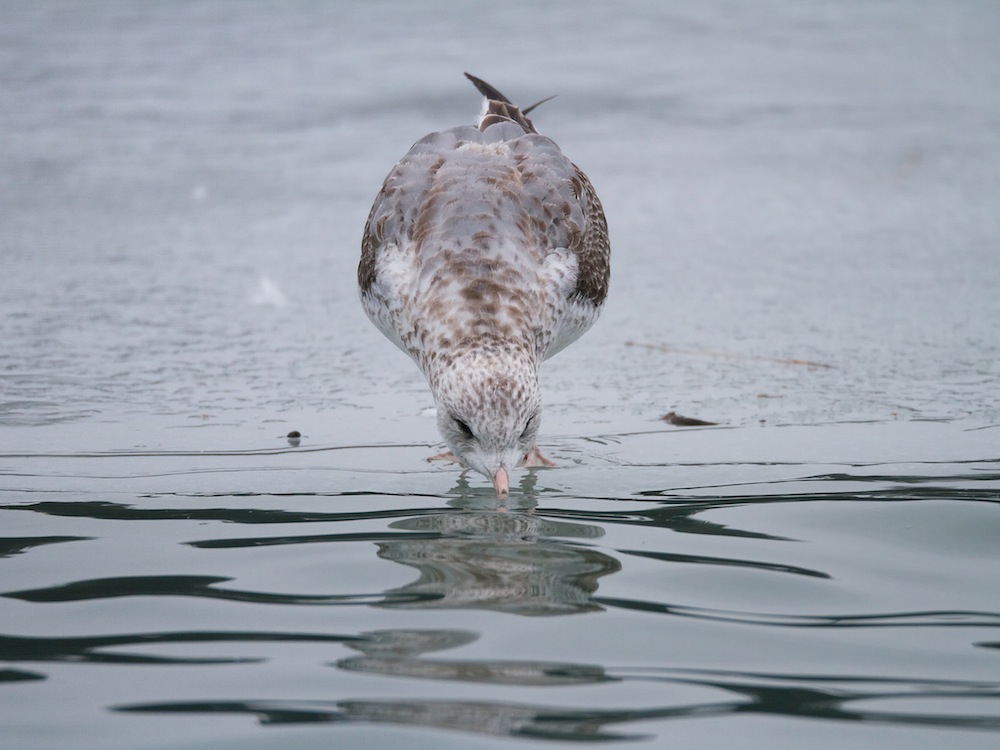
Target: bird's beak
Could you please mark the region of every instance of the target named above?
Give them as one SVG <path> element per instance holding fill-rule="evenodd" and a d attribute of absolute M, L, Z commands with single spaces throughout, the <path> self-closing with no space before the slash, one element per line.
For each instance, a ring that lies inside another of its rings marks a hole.
<path fill-rule="evenodd" d="M 502 465 L 494 474 L 492 480 L 496 493 L 498 497 L 505 497 L 509 495 L 509 479 L 507 471 Z"/>

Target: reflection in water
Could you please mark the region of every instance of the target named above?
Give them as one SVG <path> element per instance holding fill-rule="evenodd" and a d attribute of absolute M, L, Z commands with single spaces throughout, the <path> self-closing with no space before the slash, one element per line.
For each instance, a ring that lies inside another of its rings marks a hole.
<path fill-rule="evenodd" d="M 802 676 L 701 670 L 649 669 L 602 676 L 602 680 L 639 681 L 720 691 L 719 699 L 711 702 L 685 701 L 667 705 L 628 709 L 577 709 L 522 703 L 420 700 L 372 701 L 347 700 L 287 701 L 212 701 L 122 705 L 115 711 L 169 713 L 244 713 L 256 715 L 262 723 L 358 722 L 428 727 L 525 738 L 587 741 L 602 740 L 641 739 L 649 735 L 625 734 L 608 731 L 608 727 L 681 718 L 712 718 L 739 715 L 766 715 L 903 726 L 1000 731 L 1000 715 L 995 712 L 976 713 L 948 712 L 948 700 L 957 700 L 960 708 L 968 700 L 1000 701 L 1000 683 L 872 677 Z M 936 712 L 922 711 L 929 698 Z M 891 701 L 891 708 L 879 707 L 879 701 Z"/>
<path fill-rule="evenodd" d="M 361 634 L 361 639 L 345 644 L 366 655 L 362 657 L 352 657 L 338 661 L 336 666 L 342 670 L 397 677 L 402 677 L 511 685 L 552 686 L 576 684 L 588 684 L 613 681 L 600 666 L 548 662 L 503 660 L 447 661 L 418 658 L 423 653 L 462 646 L 477 639 L 477 635 L 468 631 L 436 631 L 388 630 Z"/>
<path fill-rule="evenodd" d="M 378 557 L 416 568 L 421 574 L 416 582 L 387 592 L 383 606 L 413 608 L 474 608 L 537 616 L 570 614 L 602 609 L 590 599 L 597 587 L 597 578 L 621 570 L 619 561 L 599 551 L 558 540 L 553 537 L 584 539 L 600 537 L 604 531 L 596 526 L 543 519 L 531 513 L 534 501 L 522 499 L 520 509 L 481 509 L 485 500 L 472 493 L 452 502 L 455 512 L 406 518 L 392 523 L 391 528 L 413 532 L 412 536 L 379 542 Z M 400 595 L 414 598 L 400 600 Z"/>
<path fill-rule="evenodd" d="M 603 718 L 604 712 L 571 711 L 528 704 L 450 701 L 346 701 L 200 701 L 116 706 L 113 710 L 124 712 L 253 714 L 263 724 L 315 723 L 319 722 L 388 724 L 465 731 L 478 734 L 540 739 L 576 740 L 580 741 L 638 739 L 643 736 L 618 734 L 605 731 L 603 725 L 614 722 Z"/>
<path fill-rule="evenodd" d="M 481 636 L 469 630 L 384 629 L 349 635 L 284 632 L 187 631 L 51 637 L 0 635 L 0 660 L 39 669 L 53 663 L 137 669 L 173 666 L 215 670 L 270 661 L 267 648 L 233 654 L 233 644 L 299 642 L 354 651 L 332 663 L 331 675 L 382 677 L 395 695 L 411 686 L 398 700 L 369 700 L 343 685 L 306 700 L 234 700 L 232 693 L 212 694 L 202 701 L 133 703 L 114 707 L 116 711 L 176 714 L 184 722 L 191 713 L 250 714 L 266 725 L 307 723 L 395 725 L 464 731 L 481 735 L 572 741 L 634 740 L 648 737 L 653 721 L 757 715 L 921 728 L 999 730 L 1000 683 L 918 678 L 773 674 L 659 667 L 625 669 L 570 661 L 446 658 L 437 654 L 468 645 Z M 233 587 L 225 576 L 175 574 L 92 578 L 4 592 L 2 598 L 46 605 L 153 596 L 285 606 L 376 607 L 380 610 L 463 608 L 542 616 L 604 610 L 780 629 L 934 628 L 938 631 L 1000 626 L 1000 613 L 967 609 L 818 615 L 740 611 L 666 602 L 669 594 L 659 589 L 647 598 L 598 597 L 598 578 L 619 571 L 621 555 L 718 571 L 734 568 L 821 584 L 831 577 L 824 570 L 736 554 L 708 556 L 632 546 L 613 550 L 586 546 L 602 536 L 606 527 L 635 525 L 739 539 L 781 541 L 783 537 L 701 521 L 705 511 L 752 499 L 727 497 L 628 510 L 536 509 L 530 485 L 504 505 L 460 480 L 447 507 L 405 507 L 343 512 L 242 508 L 157 508 L 106 502 L 34 502 L 6 509 L 43 514 L 134 522 L 178 520 L 276 526 L 260 534 L 196 539 L 185 544 L 196 550 L 258 549 L 313 544 L 356 544 L 361 553 L 415 568 L 420 576 L 408 586 L 366 593 L 307 594 Z M 573 702 L 560 687 L 641 684 L 645 704 L 610 710 L 596 692 L 590 705 Z M 89 540 L 87 536 L 11 536 L 0 539 L 0 555 L 18 556 L 44 546 Z M 498 692 L 435 698 L 422 679 L 482 692 L 491 684 Z M 0 669 L 0 683 L 39 682 L 49 677 L 40 671 Z M 334 534 L 274 533 L 293 524 L 333 524 Z M 537 702 L 511 702 L 509 691 L 525 687 L 549 688 Z M 360 531 L 336 532 L 341 521 L 371 524 Z M 973 644 L 987 655 L 999 647 L 994 639 Z M 760 497 L 753 502 L 790 502 L 788 497 Z M 227 644 L 218 654 L 204 654 L 211 643 Z M 838 498 L 796 495 L 793 502 Z M 193 654 L 177 654 L 187 643 L 198 650 Z"/>

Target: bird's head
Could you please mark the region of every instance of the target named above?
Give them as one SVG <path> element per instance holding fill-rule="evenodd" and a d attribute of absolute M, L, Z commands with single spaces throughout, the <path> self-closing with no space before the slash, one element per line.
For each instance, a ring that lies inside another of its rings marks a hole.
<path fill-rule="evenodd" d="M 509 493 L 511 470 L 520 464 L 535 443 L 540 423 L 541 401 L 536 369 L 532 363 L 506 359 L 498 362 L 491 357 L 465 357 L 443 374 L 435 388 L 439 429 L 447 445 L 463 464 L 483 474 L 490 479 L 498 496 L 503 497 Z"/>

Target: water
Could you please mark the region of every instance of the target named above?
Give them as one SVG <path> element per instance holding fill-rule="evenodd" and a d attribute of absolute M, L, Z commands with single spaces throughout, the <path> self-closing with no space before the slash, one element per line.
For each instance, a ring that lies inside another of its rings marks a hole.
<path fill-rule="evenodd" d="M 606 740 L 633 747 L 995 747 L 1000 726 L 1000 293 L 1000 82 L 1000 12 L 988 3 L 898 3 L 467 4 L 5 3 L 0 12 L 0 160 L 0 746 L 14 748 L 481 747 L 544 746 L 551 740 Z M 416 138 L 470 120 L 480 104 L 461 71 L 477 73 L 522 103 L 558 93 L 534 118 L 590 174 L 607 208 L 615 256 L 611 300 L 598 327 L 543 369 L 543 446 L 561 468 L 522 473 L 506 507 L 498 507 L 484 479 L 422 461 L 440 448 L 420 373 L 365 320 L 352 285 L 361 228 L 382 176 Z M 660 419 L 670 411 L 718 424 L 683 428 Z"/>

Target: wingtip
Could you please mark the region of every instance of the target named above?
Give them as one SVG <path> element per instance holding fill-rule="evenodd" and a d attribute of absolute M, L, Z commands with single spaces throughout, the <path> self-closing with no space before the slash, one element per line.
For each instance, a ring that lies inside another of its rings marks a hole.
<path fill-rule="evenodd" d="M 467 72 L 463 73 L 473 84 L 482 95 L 489 100 L 512 104 L 511 101 L 494 87 L 483 80 Z"/>

